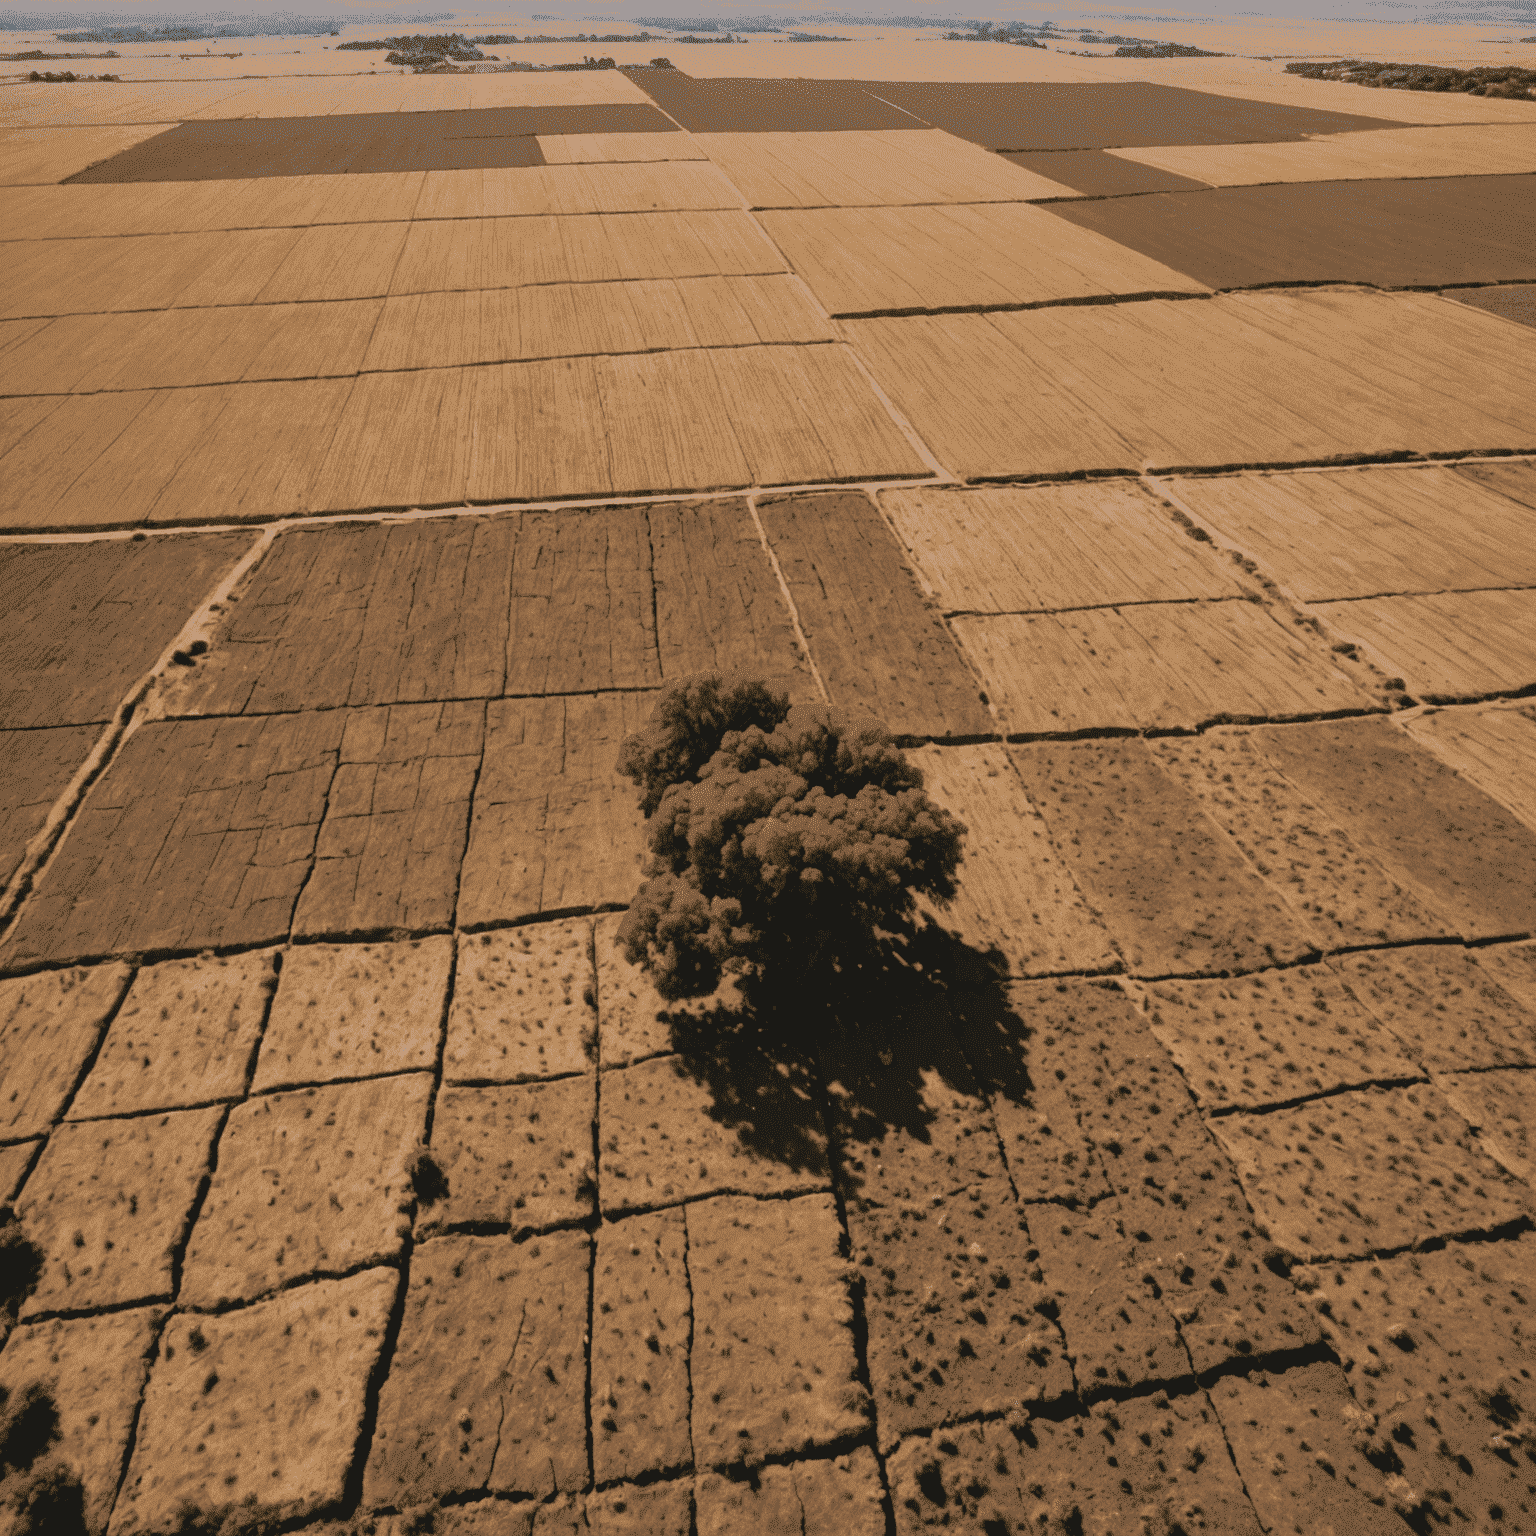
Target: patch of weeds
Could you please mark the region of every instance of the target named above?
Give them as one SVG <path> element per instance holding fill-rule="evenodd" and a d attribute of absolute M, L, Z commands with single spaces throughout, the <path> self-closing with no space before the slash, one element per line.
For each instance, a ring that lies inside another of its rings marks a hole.
<path fill-rule="evenodd" d="M 1476 1390 L 1473 1394 L 1474 1399 L 1500 1431 L 1507 1433 L 1515 1430 L 1523 1415 L 1522 1406 L 1513 1394 L 1510 1383 L 1506 1382 L 1491 1390 Z"/>
<path fill-rule="evenodd" d="M 407 1176 L 419 1204 L 425 1208 L 447 1198 L 449 1192 L 449 1180 L 426 1146 L 417 1145 L 407 1159 L 406 1168 Z"/>
<path fill-rule="evenodd" d="M 817 982 L 857 966 L 913 914 L 918 893 L 944 905 L 954 893 L 965 827 L 924 793 L 923 777 L 877 720 L 820 705 L 794 705 L 759 682 L 708 675 L 677 683 L 662 694 L 645 729 L 624 741 L 618 766 L 641 790 L 649 850 L 643 883 L 619 929 L 618 940 L 630 961 L 647 969 L 660 996 L 673 1001 L 712 994 L 726 972 Z"/>

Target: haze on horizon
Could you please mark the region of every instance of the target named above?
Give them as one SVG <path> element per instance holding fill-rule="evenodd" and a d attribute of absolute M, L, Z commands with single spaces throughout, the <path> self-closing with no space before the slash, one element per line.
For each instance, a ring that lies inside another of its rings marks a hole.
<path fill-rule="evenodd" d="M 441 5 L 429 0 L 240 0 L 236 5 L 204 8 L 154 0 L 66 0 L 61 4 L 0 8 L 0 26 L 9 31 L 168 19 L 229 22 L 248 16 L 332 16 L 362 25 L 438 15 L 469 19 L 505 16 L 526 23 L 529 19 L 587 30 L 603 25 L 639 26 L 664 14 L 688 25 L 710 20 L 727 24 L 769 20 L 795 26 L 870 25 L 911 29 L 920 16 L 936 27 L 976 19 L 1038 23 L 1055 20 L 1066 26 L 1101 26 L 1107 31 L 1133 23 L 1164 26 L 1225 21 L 1308 20 L 1371 25 L 1474 25 L 1536 29 L 1536 0 L 1306 0 L 1294 5 L 1266 5 L 1250 0 L 1207 0 L 1197 8 L 1117 9 L 1090 10 L 1049 4 L 1049 0 L 988 0 L 970 9 L 949 0 L 902 0 L 899 6 L 851 3 L 845 6 L 733 4 L 715 0 L 658 7 L 641 1 L 593 13 L 587 9 L 593 0 L 533 0 L 542 8 L 536 13 L 519 5 Z"/>

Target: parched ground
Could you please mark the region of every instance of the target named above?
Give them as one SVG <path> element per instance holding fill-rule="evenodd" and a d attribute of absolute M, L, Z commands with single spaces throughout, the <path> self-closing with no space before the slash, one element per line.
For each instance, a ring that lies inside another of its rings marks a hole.
<path fill-rule="evenodd" d="M 93 1536 L 274 1523 L 286 1531 L 631 1536 L 1536 1531 L 1532 1298 L 1536 1085 L 1536 107 L 1461 98 L 1438 120 L 1423 99 L 1254 73 L 1251 94 L 1208 71 L 1186 77 L 976 85 L 579 74 L 4 87 L 0 452 L 0 1190 L 42 1259 L 0 1330 L 0 1388 L 46 1387 Z M 669 679 L 743 668 L 804 699 L 875 710 L 970 829 L 960 898 L 927 918 L 924 982 L 901 995 L 757 1018 L 732 995 L 670 1014 L 612 942 L 638 875 L 643 823 L 614 758 Z"/>

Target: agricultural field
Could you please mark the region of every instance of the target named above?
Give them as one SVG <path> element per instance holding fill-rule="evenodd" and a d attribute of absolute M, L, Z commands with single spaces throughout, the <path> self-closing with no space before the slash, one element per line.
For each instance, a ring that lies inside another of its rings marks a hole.
<path fill-rule="evenodd" d="M 0 1532 L 533 1536 L 1536 1532 L 1536 221 L 1536 102 L 1378 89 L 1216 58 L 1108 61 L 1019 49 L 1021 79 L 956 79 L 959 43 L 930 78 L 730 76 L 730 47 L 679 68 L 0 84 L 0 1261 Z M 877 715 L 967 831 L 956 897 L 923 904 L 902 986 L 668 1003 L 614 941 L 640 879 L 647 823 L 618 755 L 670 684 L 706 672 L 758 678 L 796 702 Z"/>

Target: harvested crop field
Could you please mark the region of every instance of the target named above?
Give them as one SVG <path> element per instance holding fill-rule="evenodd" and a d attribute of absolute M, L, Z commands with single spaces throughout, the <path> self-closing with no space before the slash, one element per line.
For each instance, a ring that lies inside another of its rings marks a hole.
<path fill-rule="evenodd" d="M 928 76 L 758 40 L 749 49 L 666 44 L 682 68 L 551 69 L 409 76 L 306 42 L 316 73 L 235 76 L 197 56 L 175 78 L 0 86 L 0 861 L 0 1530 L 520 1536 L 1022 1536 L 1026 1532 L 1536 1532 L 1531 1272 L 1536 1231 L 1536 373 L 1530 340 L 1536 102 L 1379 89 L 1267 59 L 1122 59 L 932 42 Z M 922 775 L 934 823 L 967 828 L 955 896 L 926 885 L 898 938 L 901 981 L 740 983 L 680 1000 L 620 943 L 654 832 L 619 753 L 677 683 L 710 672 L 762 680 L 796 704 L 877 715 Z"/>

